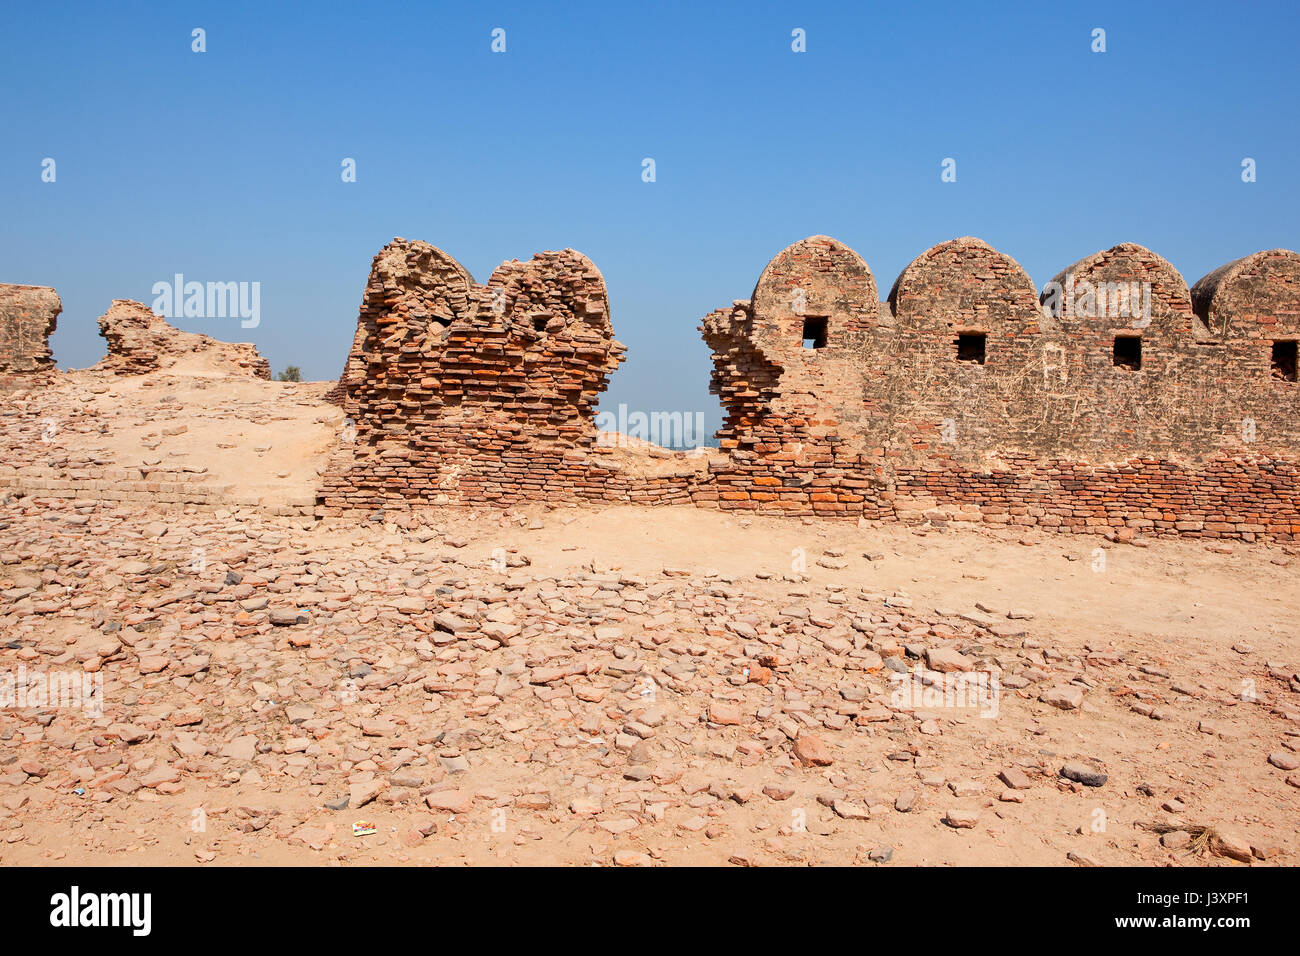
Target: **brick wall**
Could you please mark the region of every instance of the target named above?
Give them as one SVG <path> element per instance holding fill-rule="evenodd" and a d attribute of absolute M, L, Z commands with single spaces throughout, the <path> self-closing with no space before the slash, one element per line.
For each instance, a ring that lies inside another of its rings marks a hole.
<path fill-rule="evenodd" d="M 604 280 L 590 260 L 573 250 L 540 253 L 527 262 L 504 262 L 482 286 L 453 258 L 427 243 L 397 238 L 375 257 L 361 307 L 355 340 L 340 381 L 344 408 L 355 432 L 334 453 L 321 487 L 323 513 L 438 499 L 508 503 L 557 497 L 601 498 L 611 480 L 610 470 L 592 458 L 594 404 L 625 348 L 613 340 Z"/>
<path fill-rule="evenodd" d="M 0 284 L 0 381 L 17 382 L 34 373 L 42 373 L 53 369 L 54 365 L 48 342 L 49 336 L 55 331 L 57 318 L 62 308 L 60 299 L 54 289 L 46 287 L 4 284 Z"/>
<path fill-rule="evenodd" d="M 873 321 L 867 281 L 850 250 L 826 237 L 811 237 L 784 250 L 766 269 L 753 298 L 705 317 L 702 331 L 715 356 L 714 386 L 727 411 L 726 442 L 740 453 L 715 469 L 719 507 L 751 510 L 1001 522 L 1080 530 L 1125 526 L 1149 532 L 1213 536 L 1300 535 L 1295 480 L 1300 428 L 1300 385 L 1285 379 L 1287 343 L 1300 338 L 1300 255 L 1278 249 L 1224 266 L 1197 284 L 1194 294 L 1171 264 L 1140 246 L 1125 243 L 1069 266 L 1039 293 L 1016 261 L 972 237 L 952 240 L 924 252 L 903 271 Z M 783 301 L 760 292 L 775 271 L 785 289 L 818 289 L 828 281 L 827 256 L 844 264 L 832 283 L 857 292 L 849 297 L 804 296 L 829 318 L 824 346 L 806 349 Z M 1283 351 L 1282 368 L 1273 369 L 1275 342 Z M 1136 341 L 1141 360 L 1128 361 Z"/>
<path fill-rule="evenodd" d="M 1256 254 L 1214 271 L 1191 290 L 1170 263 L 1138 245 L 1126 244 L 1086 257 L 1039 291 L 1016 261 L 976 238 L 959 238 L 928 249 L 903 271 L 882 303 L 871 270 L 857 253 L 830 237 L 813 236 L 784 249 L 764 269 L 750 298 L 706 315 L 700 328 L 713 354 L 712 389 L 724 406 L 719 455 L 645 474 L 594 444 L 594 403 L 624 351 L 613 339 L 603 279 L 588 259 L 571 250 L 503 264 L 483 287 L 449 256 L 426 243 L 395 240 L 375 258 L 351 352 L 335 393 L 355 426 L 355 438 L 336 449 L 318 497 L 318 515 L 436 501 L 509 504 L 530 501 L 683 502 L 757 512 L 1022 525 L 1085 532 L 1109 529 L 1216 537 L 1300 537 L 1296 449 L 1300 436 L 1300 385 L 1288 379 L 1287 350 L 1300 336 L 1300 255 L 1280 250 Z"/>

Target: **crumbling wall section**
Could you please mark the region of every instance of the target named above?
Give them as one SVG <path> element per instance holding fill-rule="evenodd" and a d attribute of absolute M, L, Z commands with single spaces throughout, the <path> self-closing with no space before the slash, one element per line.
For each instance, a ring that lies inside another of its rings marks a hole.
<path fill-rule="evenodd" d="M 6 284 L 0 284 L 0 384 L 7 381 L 18 382 L 52 370 L 54 365 L 48 337 L 56 330 L 57 317 L 63 311 L 60 298 L 54 289 L 47 287 Z"/>
<path fill-rule="evenodd" d="M 710 477 L 720 506 L 798 513 L 875 513 L 868 495 L 875 481 L 867 476 L 865 413 L 861 367 L 863 355 L 871 350 L 880 316 L 875 279 L 866 263 L 855 251 L 829 236 L 813 236 L 791 245 L 772 259 L 760 276 L 750 299 L 708 315 L 700 328 L 713 353 L 712 391 L 722 399 L 725 417 L 719 445 L 731 454 L 726 462 L 710 464 Z"/>
<path fill-rule="evenodd" d="M 527 262 L 507 261 L 482 286 L 452 257 L 425 242 L 396 239 L 375 257 L 359 316 L 357 335 L 341 380 L 344 410 L 354 425 L 355 440 L 343 443 L 331 461 L 321 491 L 324 513 L 353 508 L 380 508 L 428 500 L 514 502 L 552 498 L 600 498 L 610 480 L 610 470 L 589 454 L 595 438 L 594 405 L 625 349 L 614 340 L 604 279 L 588 258 L 573 250 L 540 253 Z"/>
<path fill-rule="evenodd" d="M 210 371 L 263 379 L 271 379 L 270 366 L 252 343 L 225 343 L 206 335 L 178 330 L 142 303 L 131 300 L 114 300 L 107 312 L 98 319 L 99 332 L 107 341 L 107 355 L 96 365 L 99 369 L 121 375 L 137 375 L 164 370 L 206 372 Z"/>

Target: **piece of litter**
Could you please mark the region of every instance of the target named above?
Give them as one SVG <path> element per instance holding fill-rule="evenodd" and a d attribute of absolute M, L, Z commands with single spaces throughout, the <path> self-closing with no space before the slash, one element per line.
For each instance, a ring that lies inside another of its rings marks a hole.
<path fill-rule="evenodd" d="M 353 832 L 354 836 L 359 836 L 375 834 L 377 830 L 376 826 L 372 823 L 367 821 L 358 821 L 353 823 Z"/>

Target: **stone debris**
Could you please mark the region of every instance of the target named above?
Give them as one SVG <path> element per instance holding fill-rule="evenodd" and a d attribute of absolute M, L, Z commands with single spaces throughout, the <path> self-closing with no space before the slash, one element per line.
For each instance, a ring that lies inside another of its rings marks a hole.
<path fill-rule="evenodd" d="M 1033 784 L 1031 779 L 1023 770 L 1013 767 L 1005 769 L 999 773 L 999 777 L 1007 786 L 1013 790 L 1026 790 L 1031 788 Z"/>
<path fill-rule="evenodd" d="M 1268 759 L 1269 764 L 1284 771 L 1291 771 L 1300 768 L 1300 754 L 1290 751 L 1276 751 L 1269 754 Z"/>
<path fill-rule="evenodd" d="M 943 822 L 948 826 L 955 829 L 968 829 L 973 828 L 979 823 L 980 815 L 978 810 L 966 808 L 952 808 L 943 815 Z"/>
<path fill-rule="evenodd" d="M 873 825 L 879 816 L 912 811 L 934 773 L 933 753 L 955 749 L 924 729 L 958 730 L 970 716 L 920 713 L 897 701 L 883 665 L 904 643 L 933 664 L 966 647 L 965 668 L 997 666 L 1004 680 L 1054 667 L 1016 657 L 1022 639 L 998 638 L 986 622 L 917 611 L 864 589 L 777 588 L 756 579 L 719 579 L 705 569 L 655 579 L 599 570 L 550 573 L 526 566 L 500 573 L 413 536 L 393 539 L 383 527 L 318 529 L 275 516 L 192 513 L 165 523 L 130 509 L 26 498 L 11 505 L 0 543 L 0 626 L 10 640 L 0 650 L 6 669 L 80 667 L 104 679 L 102 717 L 74 709 L 5 711 L 0 732 L 16 756 L 0 786 L 70 819 L 124 801 L 189 799 L 241 807 L 238 844 L 276 833 L 313 853 L 339 845 L 342 810 L 432 814 L 429 835 L 403 824 L 391 840 L 405 852 L 421 852 L 431 838 L 488 829 L 494 812 L 515 835 L 558 816 L 593 833 L 637 839 L 661 827 L 723 841 L 737 831 L 732 817 L 761 806 L 797 808 L 815 832 Z M 940 778 L 939 814 L 948 827 L 972 827 L 978 814 L 945 803 L 978 798 L 985 792 L 975 767 Z M 857 767 L 872 752 L 913 778 L 887 798 Z M 305 801 L 272 814 L 257 794 L 303 792 Z M 214 542 L 203 566 L 189 564 L 194 541 Z M 1009 762 L 1001 774 L 1008 786 L 1023 786 L 1029 777 Z M 51 516 L 86 518 L 50 533 Z"/>
<path fill-rule="evenodd" d="M 1102 771 L 1091 757 L 1052 762 L 1024 737 L 1045 732 L 1073 739 L 1088 711 L 1043 706 L 1034 686 L 1074 693 L 1078 681 L 1098 689 L 1095 708 L 1114 720 L 1144 721 L 1118 693 L 1131 673 L 1158 690 L 1176 681 L 1170 669 L 1097 647 L 1076 656 L 1045 647 L 1044 634 L 1000 638 L 987 612 L 921 611 L 867 589 L 727 577 L 685 566 L 674 576 L 523 566 L 500 573 L 420 532 L 393 537 L 384 527 L 316 526 L 263 514 L 189 514 L 165 524 L 133 510 L 27 498 L 12 502 L 0 540 L 0 656 L 5 672 L 74 668 L 104 679 L 103 716 L 66 708 L 0 712 L 0 735 L 14 759 L 0 768 L 0 830 L 36 813 L 49 826 L 95 814 L 129 818 L 137 805 L 184 820 L 200 804 L 221 838 L 188 849 L 226 862 L 273 840 L 312 854 L 338 854 L 351 837 L 346 809 L 376 820 L 375 851 L 388 847 L 413 857 L 492 837 L 495 819 L 504 848 L 532 846 L 532 833 L 576 831 L 590 841 L 624 840 L 597 856 L 626 866 L 679 861 L 687 834 L 753 863 L 795 860 L 802 840 L 843 837 L 864 862 L 915 861 L 916 829 L 1017 832 L 1046 800 L 1078 801 L 1077 814 L 1091 813 L 1084 791 L 1104 785 L 1186 818 L 1202 804 L 1185 793 L 1146 788 L 1147 757 L 1137 752 Z M 996 720 L 982 721 L 975 710 L 901 701 L 884 662 L 908 655 L 932 666 L 960 654 L 969 670 L 918 672 L 931 688 L 996 672 L 1004 688 Z M 1163 704 L 1188 738 L 1205 719 L 1230 719 L 1208 683 L 1205 696 Z M 908 822 L 875 857 L 869 841 L 889 819 Z M 1149 839 L 1147 853 L 1184 852 L 1180 837 L 1166 833 Z M 1292 749 L 1262 746 L 1259 764 L 1286 765 Z M 1289 667 L 1268 680 L 1269 694 L 1292 695 Z M 215 542 L 202 569 L 187 563 L 197 540 Z M 1221 842 L 1213 852 L 1242 860 L 1250 844 Z"/>
<path fill-rule="evenodd" d="M 1060 769 L 1060 775 L 1069 780 L 1075 781 L 1089 787 L 1100 787 L 1108 781 L 1108 775 L 1101 771 L 1080 763 L 1067 763 Z"/>
<path fill-rule="evenodd" d="M 1216 830 L 1212 834 L 1209 841 L 1209 847 L 1214 855 L 1250 864 L 1253 860 L 1254 856 L 1251 843 L 1241 835 L 1230 831 L 1220 831 Z"/>
<path fill-rule="evenodd" d="M 1063 710 L 1076 710 L 1083 706 L 1084 693 L 1081 688 L 1069 686 L 1051 688 L 1043 692 L 1040 698 L 1042 702 Z"/>

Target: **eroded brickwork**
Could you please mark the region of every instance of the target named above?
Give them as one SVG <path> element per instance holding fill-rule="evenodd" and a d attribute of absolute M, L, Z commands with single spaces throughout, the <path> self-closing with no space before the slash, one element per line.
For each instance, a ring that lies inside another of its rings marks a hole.
<path fill-rule="evenodd" d="M 760 507 L 766 510 L 836 510 L 841 504 L 871 515 L 875 509 L 868 497 L 873 484 L 864 455 L 866 408 L 862 401 L 861 360 L 881 319 L 875 278 L 858 253 L 828 236 L 812 236 L 781 251 L 762 272 L 750 299 L 706 316 L 701 330 L 715 357 L 711 390 L 721 398 L 726 416 L 719 442 L 731 457 L 710 469 L 715 498 L 724 507 Z"/>
<path fill-rule="evenodd" d="M 783 298 L 767 295 L 706 316 L 702 330 L 715 355 L 714 387 L 727 409 L 724 443 L 737 450 L 731 460 L 712 465 L 721 508 L 1030 524 L 1081 531 L 1112 527 L 1209 536 L 1300 535 L 1294 453 L 1300 441 L 1300 396 L 1292 362 L 1300 318 L 1300 256 L 1279 249 L 1234 262 L 1198 282 L 1194 294 L 1171 264 L 1140 246 L 1122 243 L 1064 269 L 1040 294 L 1018 264 L 978 239 L 962 238 L 931 248 L 906 268 L 877 313 L 856 264 L 838 282 L 857 293 L 807 311 L 830 315 L 823 342 L 803 343 Z M 790 301 L 826 301 L 795 292 L 820 288 L 828 272 L 805 253 L 810 245 L 852 263 L 852 252 L 823 236 L 793 245 L 773 260 L 759 286 L 775 271 Z M 837 426 L 819 431 L 807 426 L 819 419 Z"/>
<path fill-rule="evenodd" d="M 415 500 L 492 501 L 506 503 L 550 497 L 602 497 L 611 475 L 588 454 L 595 438 L 594 405 L 625 349 L 613 339 L 604 279 L 588 258 L 572 250 L 540 253 L 527 262 L 504 262 L 483 286 L 475 282 L 463 265 L 428 243 L 397 238 L 375 257 L 360 311 L 357 334 L 340 382 L 352 431 L 333 458 L 321 490 L 324 509 L 373 508 Z"/>
<path fill-rule="evenodd" d="M 1039 291 L 1014 259 L 969 236 L 934 246 L 908 265 L 882 303 L 870 268 L 852 248 L 816 235 L 782 250 L 763 271 L 750 298 L 707 315 L 700 329 L 713 353 L 712 389 L 725 408 L 719 454 L 657 469 L 630 470 L 594 442 L 593 405 L 624 350 L 613 338 L 604 283 L 592 263 L 571 250 L 503 264 L 483 286 L 449 256 L 426 243 L 396 239 L 375 258 L 348 362 L 335 392 L 356 432 L 333 456 L 319 498 L 318 514 L 446 501 L 476 504 L 582 500 L 696 504 L 773 513 L 1023 525 L 1082 532 L 1105 530 L 1214 537 L 1300 537 L 1296 449 L 1300 436 L 1300 393 L 1292 357 L 1300 331 L 1300 255 L 1283 251 L 1260 253 L 1218 269 L 1190 291 L 1176 268 L 1141 245 L 1123 244 L 1082 259 Z"/>
<path fill-rule="evenodd" d="M 53 369 L 54 365 L 48 341 L 50 335 L 55 331 L 57 318 L 62 310 L 61 302 L 55 290 L 47 287 L 0 284 L 0 381 L 18 381 L 35 373 L 42 373 Z"/>
<path fill-rule="evenodd" d="M 141 374 L 184 366 L 203 366 L 224 374 L 270 379 L 270 366 L 251 343 L 225 343 L 206 335 L 178 330 L 143 304 L 132 300 L 114 300 L 109 309 L 98 321 L 100 332 L 107 342 L 107 353 L 97 367 L 118 374 Z"/>

